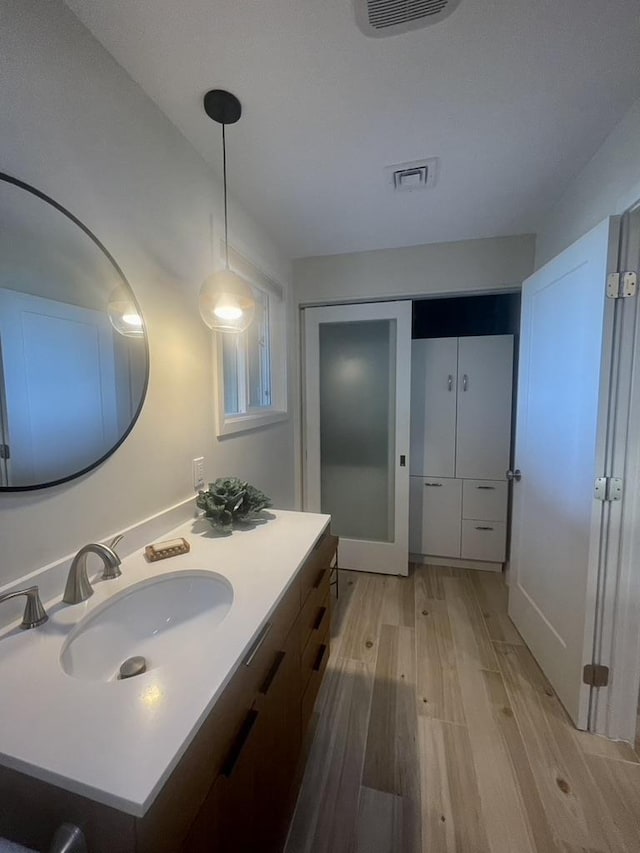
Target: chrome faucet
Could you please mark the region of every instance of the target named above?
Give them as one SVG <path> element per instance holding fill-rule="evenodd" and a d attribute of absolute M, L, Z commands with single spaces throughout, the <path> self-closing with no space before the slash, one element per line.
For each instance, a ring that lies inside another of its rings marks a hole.
<path fill-rule="evenodd" d="M 122 574 L 119 567 L 121 562 L 119 557 L 113 549 L 122 538 L 119 534 L 107 545 L 96 543 L 91 543 L 82 547 L 75 556 L 72 562 L 68 576 L 63 597 L 64 602 L 70 604 L 76 604 L 86 600 L 92 595 L 94 591 L 87 575 L 86 561 L 88 553 L 94 553 L 102 559 L 103 565 L 103 572 L 101 578 L 105 580 L 116 578 Z"/>
<path fill-rule="evenodd" d="M 20 627 L 23 629 L 31 629 L 43 624 L 48 620 L 48 616 L 40 600 L 38 586 L 31 587 L 18 590 L 0 596 L 0 602 L 12 599 L 21 595 L 26 595 L 26 600 L 24 614 Z"/>

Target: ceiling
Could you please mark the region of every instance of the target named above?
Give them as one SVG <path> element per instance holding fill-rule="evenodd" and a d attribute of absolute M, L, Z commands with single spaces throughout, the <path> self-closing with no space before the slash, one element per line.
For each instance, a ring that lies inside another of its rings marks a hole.
<path fill-rule="evenodd" d="M 219 173 L 221 161 L 220 132 L 202 111 L 202 97 L 209 88 L 228 88 L 240 98 L 244 108 L 242 120 L 227 131 L 230 189 L 291 257 L 533 232 L 541 218 L 640 93 L 638 0 L 464 0 L 448 19 L 425 29 L 381 39 L 367 38 L 355 25 L 352 0 L 134 0 L 66 0 L 67 4 Z M 392 194 L 383 171 L 388 165 L 435 156 L 441 158 L 438 182 L 432 190 Z"/>

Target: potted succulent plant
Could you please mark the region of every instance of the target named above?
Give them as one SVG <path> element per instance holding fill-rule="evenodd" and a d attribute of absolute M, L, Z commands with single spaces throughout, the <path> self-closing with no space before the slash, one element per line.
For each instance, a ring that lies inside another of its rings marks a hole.
<path fill-rule="evenodd" d="M 272 505 L 271 500 L 262 492 L 247 482 L 235 477 L 219 478 L 209 485 L 209 489 L 205 491 L 199 491 L 196 501 L 197 506 L 204 511 L 204 515 L 217 530 L 227 534 L 231 533 L 236 523 L 249 522 L 262 510 Z"/>

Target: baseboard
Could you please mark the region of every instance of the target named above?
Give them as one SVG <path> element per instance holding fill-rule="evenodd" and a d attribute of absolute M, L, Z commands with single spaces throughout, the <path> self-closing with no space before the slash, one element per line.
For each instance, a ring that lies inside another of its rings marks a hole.
<path fill-rule="evenodd" d="M 500 573 L 503 571 L 503 564 L 499 563 L 469 560 L 465 560 L 457 558 L 450 558 L 416 554 L 409 554 L 409 561 L 415 563 L 426 565 L 446 566 L 455 568 L 468 569 Z"/>

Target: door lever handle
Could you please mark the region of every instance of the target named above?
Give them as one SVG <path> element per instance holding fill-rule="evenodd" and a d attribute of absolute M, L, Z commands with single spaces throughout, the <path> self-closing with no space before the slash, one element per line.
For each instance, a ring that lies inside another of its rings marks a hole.
<path fill-rule="evenodd" d="M 447 382 L 448 386 L 448 391 L 451 392 L 453 387 L 453 376 L 449 373 Z"/>
<path fill-rule="evenodd" d="M 463 378 L 463 391 L 466 392 L 468 388 L 468 375 L 464 373 Z"/>

